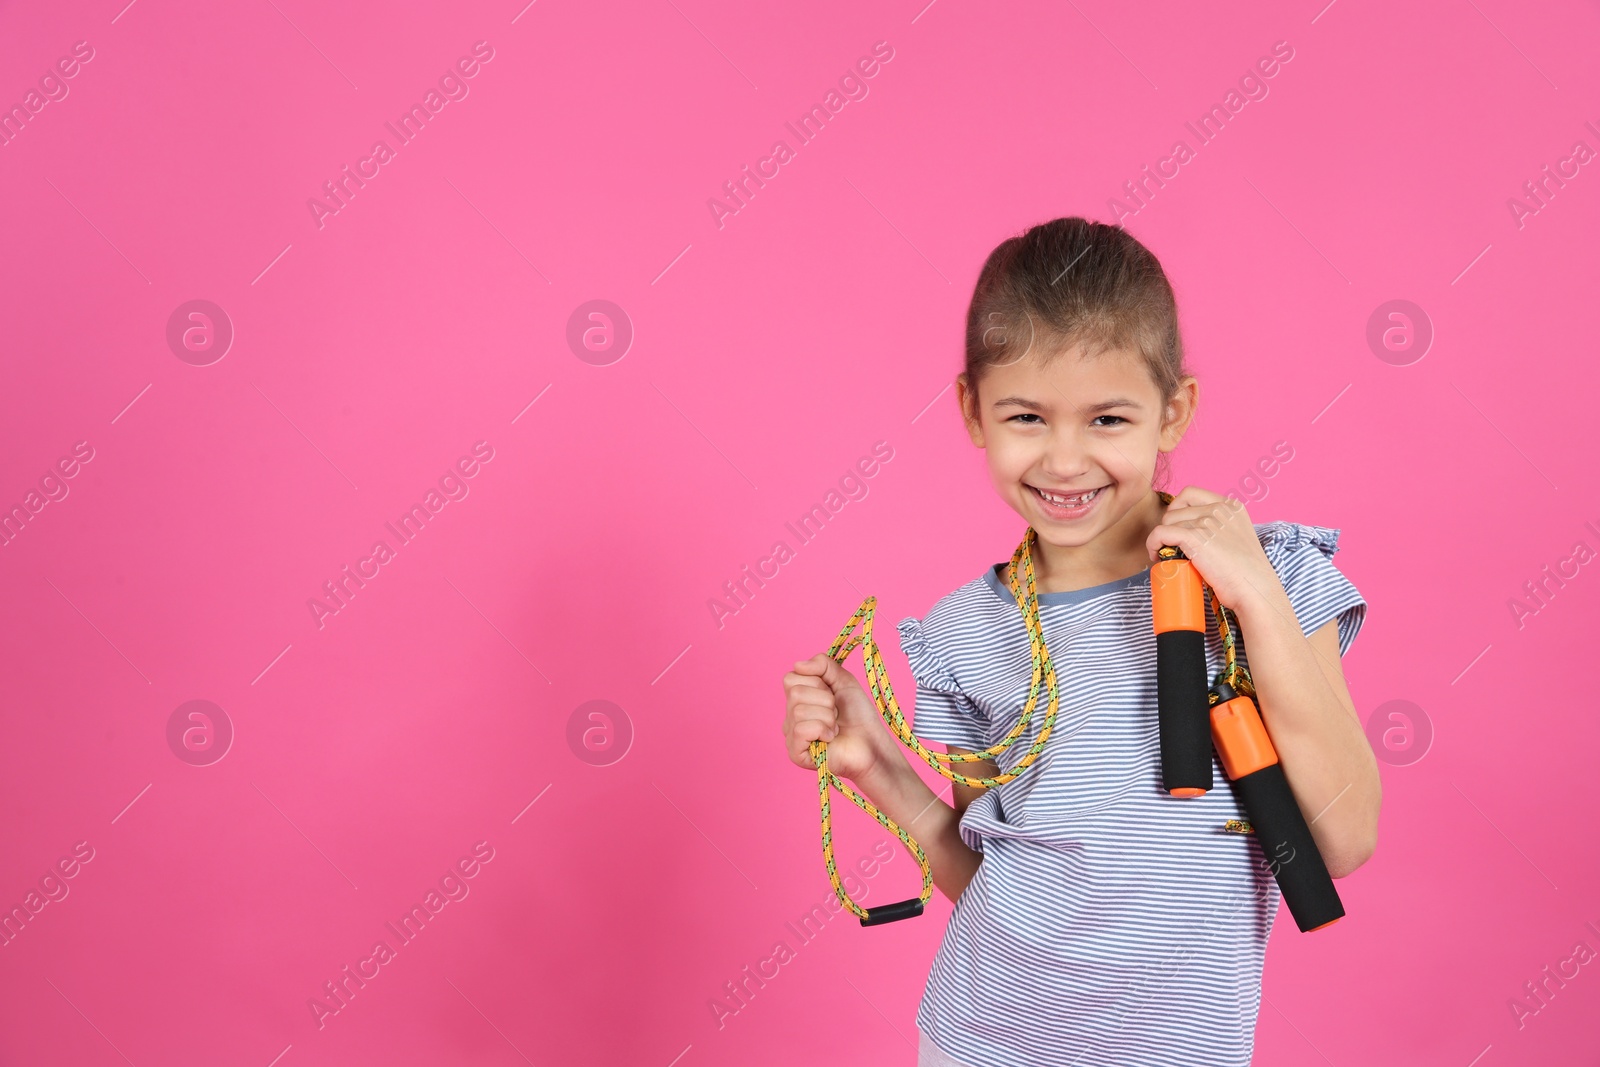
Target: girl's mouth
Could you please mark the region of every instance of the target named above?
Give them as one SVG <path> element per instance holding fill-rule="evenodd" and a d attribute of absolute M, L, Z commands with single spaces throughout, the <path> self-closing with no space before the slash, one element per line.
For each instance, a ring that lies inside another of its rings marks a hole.
<path fill-rule="evenodd" d="M 1052 493 L 1047 494 L 1033 486 L 1027 485 L 1030 492 L 1038 502 L 1041 510 L 1048 518 L 1058 521 L 1072 521 L 1086 516 L 1093 508 L 1108 486 L 1103 486 L 1094 490 L 1074 495 Z"/>

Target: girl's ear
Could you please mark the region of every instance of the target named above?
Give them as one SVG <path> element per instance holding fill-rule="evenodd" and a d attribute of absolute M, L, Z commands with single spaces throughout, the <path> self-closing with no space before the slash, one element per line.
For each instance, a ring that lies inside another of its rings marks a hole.
<path fill-rule="evenodd" d="M 976 390 L 972 387 L 968 375 L 964 372 L 956 378 L 957 396 L 962 415 L 971 440 L 979 448 L 985 448 L 981 420 L 978 413 L 978 398 Z"/>
<path fill-rule="evenodd" d="M 1199 395 L 1199 382 L 1193 376 L 1182 378 L 1172 399 L 1168 401 L 1160 436 L 1160 450 L 1164 452 L 1174 450 L 1185 434 L 1197 411 Z"/>

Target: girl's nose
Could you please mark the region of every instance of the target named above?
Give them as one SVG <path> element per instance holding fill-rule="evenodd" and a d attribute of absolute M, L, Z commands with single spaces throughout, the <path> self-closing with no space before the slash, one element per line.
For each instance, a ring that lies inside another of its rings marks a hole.
<path fill-rule="evenodd" d="M 1056 485 L 1073 484 L 1082 479 L 1091 466 L 1087 451 L 1073 434 L 1054 433 L 1048 443 L 1041 464 L 1043 474 Z"/>

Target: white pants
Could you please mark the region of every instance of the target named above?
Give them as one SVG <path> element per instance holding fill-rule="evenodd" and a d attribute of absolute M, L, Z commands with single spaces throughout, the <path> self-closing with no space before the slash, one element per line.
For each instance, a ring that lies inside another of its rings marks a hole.
<path fill-rule="evenodd" d="M 917 1067 L 974 1067 L 964 1061 L 958 1060 L 950 1056 L 932 1042 L 927 1034 L 919 1030 L 919 1041 Z"/>

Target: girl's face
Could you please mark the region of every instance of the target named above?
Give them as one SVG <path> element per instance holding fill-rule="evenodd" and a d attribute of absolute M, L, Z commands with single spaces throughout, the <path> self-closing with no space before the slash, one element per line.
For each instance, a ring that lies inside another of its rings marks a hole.
<path fill-rule="evenodd" d="M 1055 357 L 1047 366 L 1033 353 L 1012 364 L 988 369 L 975 394 L 963 377 L 957 385 L 972 442 L 985 450 L 990 474 L 998 492 L 1036 531 L 1045 544 L 1074 548 L 1090 543 L 1150 500 L 1158 455 L 1176 448 L 1194 414 L 1199 383 L 1187 377 L 1163 411 L 1157 388 L 1137 353 L 1116 349 L 1087 360 L 1076 347 Z M 1067 500 L 1053 503 L 1046 494 Z"/>

